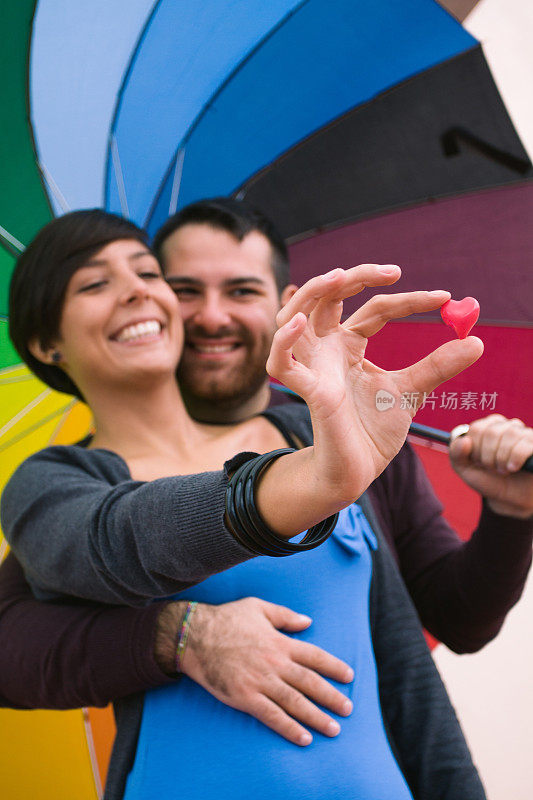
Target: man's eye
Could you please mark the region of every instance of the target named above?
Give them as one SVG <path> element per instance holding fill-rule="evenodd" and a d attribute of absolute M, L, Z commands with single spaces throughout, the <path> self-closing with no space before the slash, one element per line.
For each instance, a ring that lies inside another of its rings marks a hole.
<path fill-rule="evenodd" d="M 171 287 L 179 299 L 191 299 L 199 295 L 199 290 L 189 287 L 185 287 L 173 286 L 171 283 Z"/>
<path fill-rule="evenodd" d="M 231 291 L 230 294 L 233 297 L 243 297 L 256 295 L 260 293 L 255 289 L 247 287 L 240 287 Z"/>

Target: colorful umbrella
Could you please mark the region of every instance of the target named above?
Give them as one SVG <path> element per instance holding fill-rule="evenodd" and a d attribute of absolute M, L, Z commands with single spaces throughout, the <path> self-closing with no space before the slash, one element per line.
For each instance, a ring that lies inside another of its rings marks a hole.
<path fill-rule="evenodd" d="M 7 285 L 16 254 L 55 213 L 96 205 L 130 216 L 153 232 L 174 210 L 199 197 L 231 193 L 248 199 L 272 216 L 291 243 L 294 278 L 298 283 L 321 269 L 368 260 L 400 263 L 404 269 L 403 289 L 445 286 L 457 297 L 475 293 L 482 305 L 480 333 L 488 347 L 486 359 L 427 401 L 419 420 L 444 429 L 493 410 L 530 419 L 531 288 L 526 252 L 531 249 L 531 232 L 526 220 L 532 204 L 531 165 L 495 85 L 478 41 L 458 22 L 478 4 L 464 0 L 437 3 L 432 0 L 299 0 L 194 0 L 95 0 L 90 5 L 64 0 L 21 0 L 3 6 L 2 49 L 4 72 L 0 169 L 4 191 L 0 200 L 0 350 L 2 485 L 25 455 L 49 443 L 72 441 L 84 435 L 91 423 L 86 409 L 66 396 L 51 392 L 21 367 L 7 337 Z M 2 782 L 10 797 L 96 797 L 100 790 L 110 720 L 92 712 L 60 714 L 2 712 L 0 722 L 12 744 L 0 751 Z M 384 365 L 407 362 L 449 336 L 433 318 L 421 322 L 392 324 L 372 346 L 371 356 Z M 442 453 L 421 451 L 436 483 L 445 492 L 464 492 L 450 479 Z M 525 2 L 514 2 L 519 11 L 500 11 L 512 30 L 523 28 Z M 19 769 L 23 741 L 36 769 Z M 453 505 L 471 515 L 472 501 L 466 492 L 464 503 Z M 44 753 L 41 741 L 54 737 L 58 747 Z M 499 0 L 483 0 L 470 16 Z M 62 762 L 76 765 L 76 775 L 58 765 Z M 456 522 L 465 527 L 464 513 Z"/>

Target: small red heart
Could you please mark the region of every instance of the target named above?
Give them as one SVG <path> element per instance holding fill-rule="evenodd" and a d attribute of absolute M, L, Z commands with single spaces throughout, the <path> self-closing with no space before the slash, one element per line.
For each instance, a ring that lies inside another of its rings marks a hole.
<path fill-rule="evenodd" d="M 465 339 L 479 318 L 480 308 L 478 301 L 472 297 L 466 297 L 460 301 L 456 301 L 451 299 L 444 304 L 441 308 L 441 316 L 445 324 L 453 328 L 460 339 Z"/>

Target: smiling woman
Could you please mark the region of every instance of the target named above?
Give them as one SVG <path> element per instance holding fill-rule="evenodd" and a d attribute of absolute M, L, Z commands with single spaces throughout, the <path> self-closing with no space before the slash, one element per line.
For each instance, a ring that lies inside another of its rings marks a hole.
<path fill-rule="evenodd" d="M 70 279 L 107 245 L 118 240 L 130 240 L 137 249 L 149 254 L 147 245 L 148 237 L 144 231 L 123 218 L 96 210 L 74 212 L 48 224 L 27 248 L 17 267 L 17 278 L 12 280 L 10 288 L 10 337 L 21 356 L 35 374 L 54 389 L 83 398 L 78 388 L 62 368 L 52 358 L 45 360 L 34 355 L 31 348 L 55 352 L 51 344 L 60 337 L 60 319 Z"/>
<path fill-rule="evenodd" d="M 67 285 L 58 333 L 43 349 L 41 341 L 32 341 L 29 348 L 38 360 L 47 361 L 55 351 L 62 355 L 58 365 L 66 372 L 90 403 L 96 413 L 100 403 L 98 390 L 107 392 L 127 380 L 131 389 L 133 382 L 172 373 L 179 359 L 182 343 L 182 327 L 176 297 L 163 278 L 157 261 L 147 247 L 134 240 L 121 239 L 107 245 L 98 252 L 97 257 L 89 258 L 74 274 Z"/>

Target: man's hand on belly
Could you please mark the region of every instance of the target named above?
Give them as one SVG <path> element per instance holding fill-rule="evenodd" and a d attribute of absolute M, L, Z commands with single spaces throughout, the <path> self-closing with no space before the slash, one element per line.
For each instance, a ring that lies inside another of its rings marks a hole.
<path fill-rule="evenodd" d="M 328 682 L 325 677 L 344 683 L 353 681 L 353 670 L 345 663 L 315 645 L 295 639 L 282 633 L 278 629 L 294 632 L 302 631 L 312 623 L 310 619 L 287 608 L 250 597 L 217 606 L 199 603 L 192 619 L 186 649 L 182 659 L 182 671 L 223 703 L 253 716 L 291 742 L 303 746 L 313 741 L 307 727 L 312 728 L 327 736 L 336 736 L 340 730 L 340 725 L 314 703 L 342 716 L 350 715 L 352 703 Z M 168 605 L 163 614 L 168 618 L 175 608 L 178 628 L 182 603 Z M 168 636 L 170 654 L 175 651 L 175 638 Z M 160 636 L 159 661 L 163 663 Z"/>

